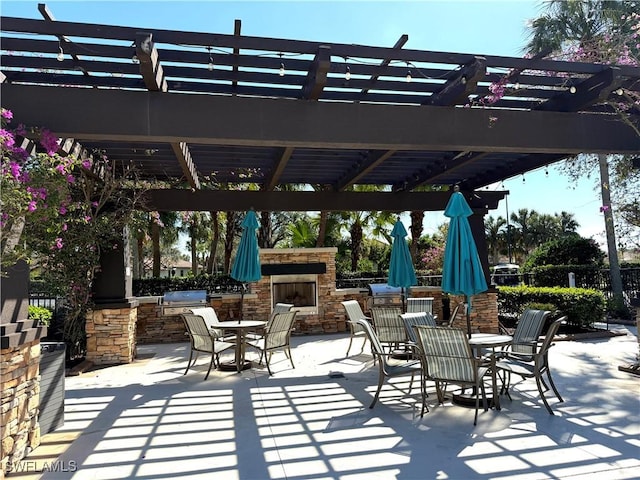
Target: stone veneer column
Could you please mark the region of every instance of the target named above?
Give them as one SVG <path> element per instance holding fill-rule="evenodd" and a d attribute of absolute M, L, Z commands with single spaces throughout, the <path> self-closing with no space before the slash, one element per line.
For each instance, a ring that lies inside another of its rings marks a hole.
<path fill-rule="evenodd" d="M 88 313 L 86 324 L 87 348 L 86 359 L 97 365 L 126 364 L 132 362 L 135 357 L 136 349 L 136 333 L 137 305 L 128 307 L 94 310 Z"/>
<path fill-rule="evenodd" d="M 33 449 L 40 444 L 40 428 L 38 423 L 40 378 L 39 379 L 40 346 L 40 340 L 36 339 L 32 341 L 0 349 L 0 365 L 2 374 L 0 382 L 1 388 L 0 418 L 1 432 L 1 453 L 2 476 L 29 453 Z"/>

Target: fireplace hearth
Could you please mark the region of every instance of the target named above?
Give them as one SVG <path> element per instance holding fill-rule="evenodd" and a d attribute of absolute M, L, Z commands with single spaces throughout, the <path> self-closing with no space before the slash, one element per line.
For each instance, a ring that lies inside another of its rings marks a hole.
<path fill-rule="evenodd" d="M 301 313 L 317 313 L 318 298 L 317 291 L 317 275 L 311 274 L 301 274 L 297 275 L 275 275 L 271 276 L 272 306 L 278 303 L 289 303 L 294 305 L 294 309 Z"/>

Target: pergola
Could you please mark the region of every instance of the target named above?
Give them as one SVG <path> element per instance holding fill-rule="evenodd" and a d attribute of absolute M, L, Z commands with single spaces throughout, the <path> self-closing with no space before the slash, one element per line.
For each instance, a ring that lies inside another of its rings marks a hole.
<path fill-rule="evenodd" d="M 65 139 L 63 149 L 89 155 L 99 150 L 123 168 L 135 167 L 141 178 L 165 181 L 168 188 L 149 191 L 148 207 L 158 210 L 245 210 L 251 208 L 266 211 L 370 210 L 377 211 L 444 210 L 451 186 L 459 185 L 477 214 L 495 208 L 505 192 L 488 192 L 480 188 L 580 153 L 638 153 L 640 137 L 605 104 L 625 91 L 640 92 L 640 68 L 549 60 L 542 57 L 520 58 L 404 49 L 408 37 L 404 35 L 391 47 L 370 46 L 247 36 L 241 34 L 241 22 L 236 19 L 233 35 L 55 21 L 45 5 L 40 4 L 41 19 L 2 17 L 1 72 L 3 106 L 12 110 L 17 122 L 45 126 Z M 353 192 L 355 184 L 384 186 L 383 192 Z M 306 191 L 286 191 L 289 185 L 307 185 Z M 420 191 L 423 186 L 445 187 L 435 192 Z M 259 185 L 259 191 L 246 191 L 248 183 Z M 505 88 L 504 96 L 494 96 L 495 88 Z"/>

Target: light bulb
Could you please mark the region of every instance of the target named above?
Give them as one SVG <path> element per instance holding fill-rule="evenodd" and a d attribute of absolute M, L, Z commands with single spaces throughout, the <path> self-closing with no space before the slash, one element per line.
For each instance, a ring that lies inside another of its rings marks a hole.
<path fill-rule="evenodd" d="M 467 79 L 466 75 L 463 75 L 461 79 L 461 82 L 463 85 L 467 83 Z"/>
<path fill-rule="evenodd" d="M 345 80 L 349 81 L 351 77 L 350 69 L 349 66 L 346 67 Z"/>
<path fill-rule="evenodd" d="M 137 64 L 139 63 L 139 60 L 136 54 L 135 53 L 132 57 L 132 63 Z"/>
<path fill-rule="evenodd" d="M 282 77 L 285 75 L 285 70 L 284 63 L 281 63 L 280 65 L 279 72 L 279 76 Z"/>
<path fill-rule="evenodd" d="M 571 86 L 569 90 L 571 94 L 575 94 L 576 92 L 576 88 L 575 86 Z"/>
<path fill-rule="evenodd" d="M 209 71 L 213 71 L 214 69 L 214 64 L 212 60 L 211 58 L 208 64 L 208 67 L 207 67 Z"/>
<path fill-rule="evenodd" d="M 518 90 L 520 87 L 520 86 L 519 82 L 516 82 L 514 86 L 514 89 Z"/>
<path fill-rule="evenodd" d="M 616 91 L 616 94 L 620 96 L 624 95 L 623 94 L 623 90 L 622 88 L 618 88 Z"/>
<path fill-rule="evenodd" d="M 406 78 L 406 82 L 408 83 L 412 81 L 412 77 L 410 69 L 407 73 Z"/>
<path fill-rule="evenodd" d="M 62 46 L 59 47 L 59 52 L 57 56 L 57 61 L 61 62 L 64 61 L 64 52 L 62 48 Z"/>

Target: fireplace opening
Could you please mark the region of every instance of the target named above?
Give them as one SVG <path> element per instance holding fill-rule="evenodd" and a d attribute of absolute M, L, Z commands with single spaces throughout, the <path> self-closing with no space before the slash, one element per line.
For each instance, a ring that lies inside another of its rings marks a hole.
<path fill-rule="evenodd" d="M 277 275 L 271 276 L 271 287 L 272 305 L 279 303 L 286 303 L 293 304 L 295 309 L 299 312 L 313 313 L 317 312 L 318 299 L 317 288 L 317 276 L 312 274 L 306 274 L 302 275 Z"/>
<path fill-rule="evenodd" d="M 307 307 L 316 305 L 316 286 L 315 282 L 298 282 L 294 283 L 277 283 L 273 285 L 273 299 L 274 303 L 287 303 L 292 304 L 296 307 Z"/>

